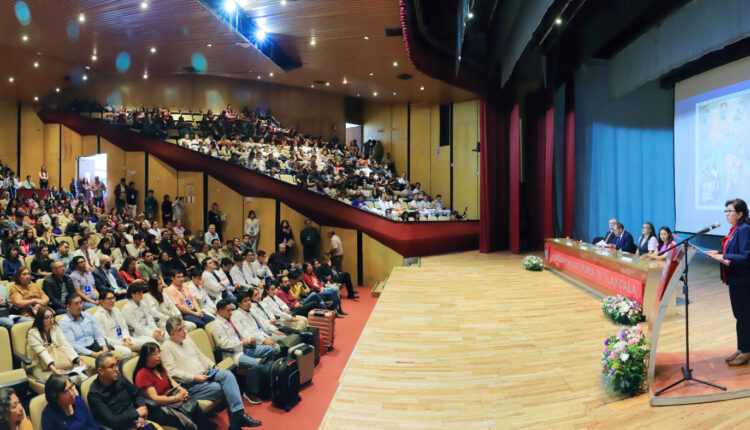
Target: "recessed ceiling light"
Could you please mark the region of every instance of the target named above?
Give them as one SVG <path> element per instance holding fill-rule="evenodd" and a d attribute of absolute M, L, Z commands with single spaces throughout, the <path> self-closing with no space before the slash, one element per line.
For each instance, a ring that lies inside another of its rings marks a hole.
<path fill-rule="evenodd" d="M 33 64 L 34 68 L 38 68 L 39 66 L 39 62 L 34 62 Z"/>
<path fill-rule="evenodd" d="M 211 48 L 212 46 L 212 44 L 211 43 L 207 43 L 206 46 L 206 47 Z"/>
<path fill-rule="evenodd" d="M 396 61 L 394 61 L 393 64 L 394 67 L 397 67 L 398 66 L 398 62 Z"/>
<path fill-rule="evenodd" d="M 311 88 L 315 88 L 314 84 L 311 84 L 310 86 Z"/>
<path fill-rule="evenodd" d="M 374 74 L 375 73 L 371 72 L 370 71 L 369 76 L 374 76 Z"/>
<path fill-rule="evenodd" d="M 395 97 L 397 94 L 397 92 L 394 91 L 393 94 Z"/>
<path fill-rule="evenodd" d="M 274 77 L 274 73 L 273 72 L 269 72 L 269 77 Z"/>
<path fill-rule="evenodd" d="M 378 96 L 378 92 L 373 92 L 373 96 L 376 97 Z"/>
<path fill-rule="evenodd" d="M 314 46 L 316 45 L 316 41 L 314 37 L 312 39 L 311 37 L 310 44 L 310 45 Z"/>
<path fill-rule="evenodd" d="M 82 23 L 85 22 L 85 18 L 86 19 L 84 14 L 82 12 L 78 17 L 78 21 Z"/>
<path fill-rule="evenodd" d="M 148 74 L 146 71 L 143 75 L 143 79 L 145 80 L 148 79 Z"/>
<path fill-rule="evenodd" d="M 468 12 L 468 19 L 473 19 L 474 17 L 474 16 L 473 12 Z"/>
<path fill-rule="evenodd" d="M 286 0 L 281 0 L 280 4 L 282 5 L 280 6 L 286 6 L 287 2 Z"/>
<path fill-rule="evenodd" d="M 330 86 L 330 82 L 326 82 L 325 86 L 326 84 L 326 86 Z"/>
<path fill-rule="evenodd" d="M 91 60 L 93 61 L 97 61 L 98 57 L 96 54 L 94 54 L 91 56 Z"/>
<path fill-rule="evenodd" d="M 225 0 L 224 4 L 224 8 L 228 13 L 232 13 L 236 10 L 236 6 L 237 6 L 234 0 Z"/>
<path fill-rule="evenodd" d="M 360 97 L 360 93 L 357 93 L 357 97 Z"/>
<path fill-rule="evenodd" d="M 90 66 L 85 66 L 86 71 L 87 70 L 90 70 Z"/>
<path fill-rule="evenodd" d="M 257 41 L 262 42 L 265 40 L 266 36 L 266 32 L 262 29 L 258 28 L 255 32 L 255 37 Z"/>
<path fill-rule="evenodd" d="M 557 25 L 561 25 L 563 21 L 562 20 L 562 19 L 558 17 L 558 18 L 555 19 L 555 24 Z"/>
<path fill-rule="evenodd" d="M 420 88 L 420 91 L 424 91 L 425 89 L 424 85 L 423 87 L 422 85 Z"/>
<path fill-rule="evenodd" d="M 54 90 L 58 93 L 60 92 L 60 88 L 58 87 Z"/>
<path fill-rule="evenodd" d="M 344 85 L 348 84 L 348 81 L 346 77 L 344 77 L 342 82 Z"/>
<path fill-rule="evenodd" d="M 260 80 L 261 79 L 261 75 L 257 75 L 257 79 Z"/>
<path fill-rule="evenodd" d="M 369 40 L 371 38 L 369 36 L 365 35 L 364 38 L 365 40 Z"/>
<path fill-rule="evenodd" d="M 85 73 L 82 77 L 82 80 L 86 81 L 88 78 L 86 74 Z"/>
<path fill-rule="evenodd" d="M 140 5 L 141 7 L 141 9 L 147 9 L 149 5 L 147 1 L 142 1 Z"/>
<path fill-rule="evenodd" d="M 24 34 L 23 36 L 22 34 L 22 40 L 23 42 L 27 42 L 29 38 L 28 35 Z"/>
<path fill-rule="evenodd" d="M 38 96 L 34 96 L 34 101 L 36 102 L 40 101 L 39 100 Z"/>
<path fill-rule="evenodd" d="M 10 78 L 8 79 L 10 83 L 13 83 L 14 82 L 14 78 L 11 76 L 12 77 L 8 77 Z"/>
<path fill-rule="evenodd" d="M 150 50 L 151 53 L 156 53 L 157 51 L 156 47 L 151 47 Z"/>

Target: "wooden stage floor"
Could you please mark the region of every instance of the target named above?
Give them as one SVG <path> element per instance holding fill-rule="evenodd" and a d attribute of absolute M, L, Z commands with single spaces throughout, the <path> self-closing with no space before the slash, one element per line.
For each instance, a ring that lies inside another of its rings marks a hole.
<path fill-rule="evenodd" d="M 549 272 L 527 272 L 520 266 L 523 256 L 506 253 L 483 254 L 468 252 L 425 258 L 421 268 L 395 268 L 340 380 L 340 386 L 322 423 L 322 429 L 438 429 L 573 428 L 634 428 L 685 429 L 746 428 L 750 415 L 750 398 L 685 406 L 650 407 L 647 393 L 633 398 L 614 395 L 602 386 L 600 357 L 605 337 L 618 329 L 601 314 L 600 300 Z M 720 285 L 715 265 L 699 258 L 691 267 L 691 348 L 697 350 L 731 349 L 735 344 L 734 324 L 726 288 Z M 678 306 L 676 315 L 664 321 L 658 352 L 684 352 L 684 306 Z"/>

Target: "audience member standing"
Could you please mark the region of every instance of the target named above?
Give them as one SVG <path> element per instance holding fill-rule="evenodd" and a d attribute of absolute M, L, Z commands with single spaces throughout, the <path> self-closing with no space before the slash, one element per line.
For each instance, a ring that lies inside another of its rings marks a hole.
<path fill-rule="evenodd" d="M 342 270 L 342 264 L 344 251 L 343 250 L 343 246 L 340 238 L 336 235 L 334 230 L 330 230 L 328 234 L 330 241 L 330 250 L 331 262 L 336 271 L 341 272 Z"/>
<path fill-rule="evenodd" d="M 169 195 L 165 194 L 163 198 L 163 201 L 161 205 L 161 209 L 162 225 L 166 227 L 169 222 L 173 220 L 173 204 L 170 200 Z"/>
<path fill-rule="evenodd" d="M 310 219 L 306 219 L 304 223 L 305 227 L 300 233 L 300 238 L 303 248 L 303 257 L 305 262 L 310 262 L 317 257 L 320 240 L 320 234 L 318 229 L 312 226 L 312 223 Z"/>
<path fill-rule="evenodd" d="M 215 231 L 218 236 L 219 240 L 222 241 L 222 214 L 220 211 L 216 202 L 212 204 L 211 210 L 208 211 L 207 217 L 207 221 L 209 225 L 215 225 Z"/>
<path fill-rule="evenodd" d="M 130 181 L 126 189 L 126 201 L 128 212 L 132 218 L 137 218 L 137 198 L 138 192 L 135 187 L 135 183 L 132 181 Z"/>
<path fill-rule="evenodd" d="M 40 188 L 44 189 L 48 188 L 49 182 L 49 176 L 45 166 L 44 163 L 41 167 L 39 174 Z"/>
<path fill-rule="evenodd" d="M 254 210 L 250 210 L 248 213 L 248 216 L 245 221 L 245 234 L 249 237 L 249 241 L 252 251 L 257 254 L 257 245 L 259 237 L 259 221 Z"/>

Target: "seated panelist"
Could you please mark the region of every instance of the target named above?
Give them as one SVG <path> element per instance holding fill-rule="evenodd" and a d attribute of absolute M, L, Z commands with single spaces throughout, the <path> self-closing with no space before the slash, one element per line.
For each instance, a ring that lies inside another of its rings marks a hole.
<path fill-rule="evenodd" d="M 611 242 L 615 245 L 615 249 L 620 250 L 631 253 L 635 253 L 636 247 L 632 235 L 626 231 L 623 224 L 617 221 L 614 231 L 615 239 Z"/>

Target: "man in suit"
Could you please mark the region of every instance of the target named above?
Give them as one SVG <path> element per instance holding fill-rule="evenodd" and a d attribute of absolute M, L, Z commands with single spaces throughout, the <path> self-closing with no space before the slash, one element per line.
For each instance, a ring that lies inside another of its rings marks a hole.
<path fill-rule="evenodd" d="M 106 255 L 102 255 L 99 260 L 99 265 L 92 273 L 95 281 L 95 285 L 101 297 L 105 291 L 112 291 L 118 299 L 124 298 L 127 292 L 127 284 L 120 278 L 116 269 L 111 267 L 111 262 L 110 257 Z"/>
<path fill-rule="evenodd" d="M 614 239 L 612 242 L 617 250 L 621 250 L 627 252 L 634 253 L 636 250 L 636 246 L 633 238 L 631 234 L 624 229 L 624 225 L 620 222 L 616 222 L 614 233 Z"/>

